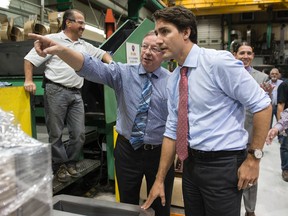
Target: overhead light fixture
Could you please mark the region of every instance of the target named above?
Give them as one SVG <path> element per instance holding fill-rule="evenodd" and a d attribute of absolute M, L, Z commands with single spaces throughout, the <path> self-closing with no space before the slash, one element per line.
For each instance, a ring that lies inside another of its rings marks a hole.
<path fill-rule="evenodd" d="M 86 24 L 85 29 L 85 30 L 82 35 L 83 40 L 84 39 L 88 39 L 94 41 L 100 42 L 101 43 L 105 41 L 106 37 L 106 35 L 104 31 L 96 27 L 91 26 Z"/>
<path fill-rule="evenodd" d="M 88 30 L 99 34 L 104 36 L 105 38 L 106 36 L 106 35 L 104 31 L 105 30 L 102 30 L 98 28 L 94 27 L 90 25 L 86 24 L 85 29 L 86 30 Z"/>
<path fill-rule="evenodd" d="M 0 3 L 0 8 L 2 8 L 9 9 L 10 1 L 12 0 L 1 0 Z"/>

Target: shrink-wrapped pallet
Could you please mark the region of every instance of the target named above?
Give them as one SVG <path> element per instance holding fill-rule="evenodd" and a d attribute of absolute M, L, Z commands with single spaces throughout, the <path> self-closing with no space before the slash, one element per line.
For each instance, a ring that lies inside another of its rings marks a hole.
<path fill-rule="evenodd" d="M 13 114 L 4 112 L 0 108 L 0 215 L 23 216 L 47 216 L 52 214 L 52 181 L 51 158 L 51 146 L 48 144 L 42 143 L 30 137 L 23 132 L 20 127 L 14 124 L 14 118 Z"/>

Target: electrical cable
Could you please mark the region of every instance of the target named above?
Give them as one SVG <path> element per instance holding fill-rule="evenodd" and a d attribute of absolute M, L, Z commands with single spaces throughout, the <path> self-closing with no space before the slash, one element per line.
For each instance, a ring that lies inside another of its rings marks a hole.
<path fill-rule="evenodd" d="M 88 3 L 94 17 L 98 28 L 99 27 L 100 27 L 99 21 L 98 20 L 91 5 L 90 0 L 88 0 Z"/>

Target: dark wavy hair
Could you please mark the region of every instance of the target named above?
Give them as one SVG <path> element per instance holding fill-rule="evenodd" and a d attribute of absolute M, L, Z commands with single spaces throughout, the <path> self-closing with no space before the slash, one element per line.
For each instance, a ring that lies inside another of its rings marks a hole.
<path fill-rule="evenodd" d="M 62 25 L 61 29 L 64 30 L 66 29 L 66 21 L 69 20 L 74 20 L 75 18 L 74 14 L 76 13 L 74 12 L 77 12 L 81 14 L 85 17 L 85 15 L 83 14 L 84 13 L 76 9 L 68 9 L 70 10 L 66 10 L 64 13 L 62 21 Z"/>
<path fill-rule="evenodd" d="M 168 7 L 158 10 L 154 12 L 153 17 L 154 21 L 161 19 L 167 22 L 171 23 L 175 25 L 179 32 L 183 32 L 186 28 L 190 28 L 191 29 L 191 33 L 189 37 L 189 38 L 193 43 L 197 44 L 197 23 L 196 18 L 193 12 L 182 6 L 171 6 L 173 7 Z"/>

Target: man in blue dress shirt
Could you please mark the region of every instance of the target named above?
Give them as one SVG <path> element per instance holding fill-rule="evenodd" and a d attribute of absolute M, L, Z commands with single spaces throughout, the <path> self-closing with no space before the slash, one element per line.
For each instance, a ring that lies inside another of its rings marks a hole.
<path fill-rule="evenodd" d="M 90 81 L 107 85 L 115 90 L 117 102 L 117 116 L 116 129 L 118 136 L 114 153 L 116 173 L 118 183 L 120 199 L 121 202 L 139 205 L 141 182 L 145 175 L 148 194 L 155 180 L 160 159 L 163 136 L 166 121 L 168 113 L 167 104 L 167 93 L 166 91 L 167 81 L 171 73 L 161 66 L 162 60 L 162 53 L 159 49 L 156 43 L 157 36 L 154 31 L 147 33 L 142 42 L 141 51 L 141 63 L 134 65 L 113 62 L 109 64 L 104 64 L 100 60 L 93 58 L 87 54 L 83 54 L 62 46 L 47 38 L 33 34 L 29 34 L 33 38 L 38 40 L 35 43 L 35 48 L 38 54 L 42 56 L 49 54 L 57 55 L 75 70 L 81 76 Z M 150 103 L 146 128 L 144 134 L 142 146 L 134 149 L 129 141 L 132 133 L 132 129 L 142 95 L 142 91 L 148 77 L 152 85 L 152 93 Z M 165 198 L 167 201 L 165 207 L 161 203 L 161 199 L 159 198 L 153 202 L 152 207 L 155 211 L 155 215 L 160 216 L 170 216 L 170 207 L 174 178 L 174 165 L 170 164 L 165 182 Z"/>
<path fill-rule="evenodd" d="M 159 10 L 154 13 L 155 29 L 157 36 L 157 43 L 162 51 L 164 59 L 175 59 L 179 65 L 174 71 L 168 81 L 168 108 L 169 114 L 167 120 L 162 147 L 161 159 L 156 179 L 147 200 L 141 207 L 147 209 L 156 197 L 160 196 L 164 206 L 165 204 L 164 180 L 168 169 L 174 161 L 177 135 L 179 91 L 180 67 L 188 67 L 188 111 L 187 115 L 188 123 L 187 141 L 188 157 L 184 160 L 182 181 L 185 215 L 194 216 L 240 216 L 242 190 L 256 183 L 259 176 L 259 167 L 260 159 L 263 155 L 262 150 L 269 127 L 272 110 L 269 97 L 254 79 L 246 72 L 242 62 L 235 59 L 230 52 L 197 47 L 197 31 L 196 18 L 191 11 L 181 6 L 175 6 Z M 244 127 L 245 107 L 254 114 L 253 125 L 253 136 L 248 155 L 246 149 L 248 138 L 248 134 Z"/>

